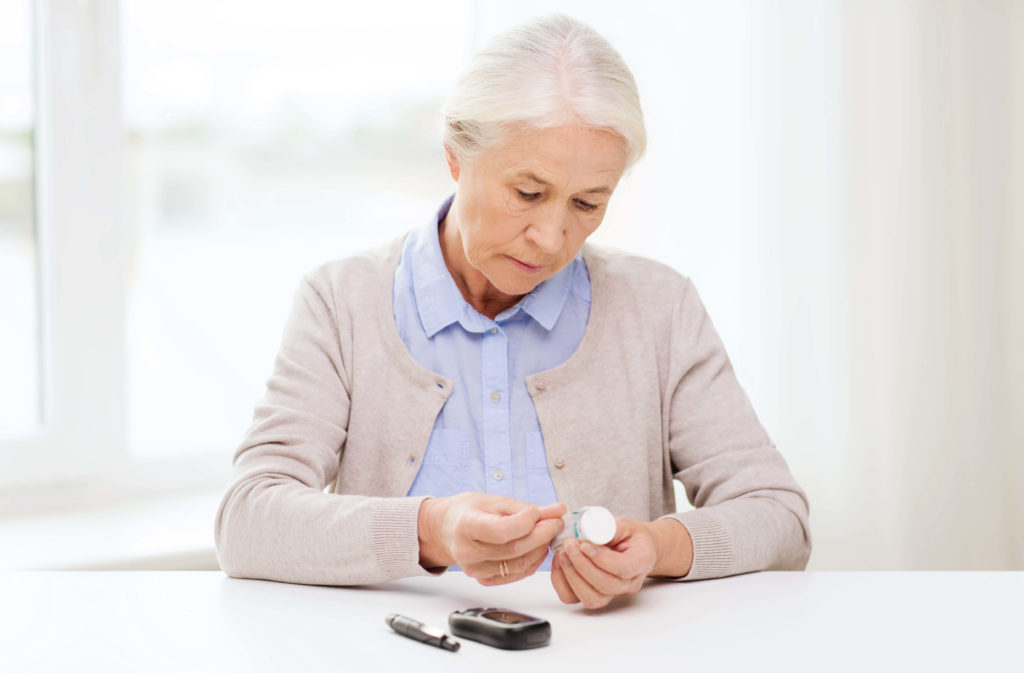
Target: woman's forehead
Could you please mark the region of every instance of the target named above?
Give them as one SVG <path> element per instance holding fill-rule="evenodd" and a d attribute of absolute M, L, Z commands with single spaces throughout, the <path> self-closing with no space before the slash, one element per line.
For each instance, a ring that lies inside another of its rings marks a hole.
<path fill-rule="evenodd" d="M 550 184 L 582 181 L 595 183 L 587 186 L 587 191 L 610 192 L 626 167 L 626 150 L 619 136 L 609 131 L 572 125 L 568 126 L 517 132 L 509 135 L 505 141 L 482 156 L 488 164 L 505 178 L 527 180 L 541 184 Z"/>

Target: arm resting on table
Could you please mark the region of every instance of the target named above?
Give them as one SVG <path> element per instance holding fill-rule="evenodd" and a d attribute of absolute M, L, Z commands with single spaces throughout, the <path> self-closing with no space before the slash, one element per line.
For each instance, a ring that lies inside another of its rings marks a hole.
<path fill-rule="evenodd" d="M 669 412 L 669 445 L 676 477 L 683 483 L 688 497 L 697 509 L 667 516 L 682 522 L 691 537 L 693 552 L 692 566 L 682 579 L 704 579 L 760 570 L 805 569 L 811 548 L 807 498 L 764 429 L 736 377 L 723 345 L 692 284 L 688 281 L 676 310 L 671 368 L 674 385 Z"/>
<path fill-rule="evenodd" d="M 221 568 L 230 575 L 302 583 L 340 585 L 379 582 L 405 576 L 428 574 L 419 564 L 417 518 L 422 498 L 374 497 L 325 493 L 324 489 L 336 479 L 346 438 L 349 416 L 349 375 L 330 301 L 306 278 L 298 290 L 264 399 L 256 407 L 253 423 L 235 455 L 233 479 L 223 499 L 215 522 L 215 541 Z"/>

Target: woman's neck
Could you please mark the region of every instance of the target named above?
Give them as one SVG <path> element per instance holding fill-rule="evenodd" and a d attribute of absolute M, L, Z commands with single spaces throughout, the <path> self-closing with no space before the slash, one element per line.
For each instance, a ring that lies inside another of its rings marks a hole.
<path fill-rule="evenodd" d="M 439 241 L 443 259 L 448 270 L 464 299 L 477 311 L 493 320 L 499 313 L 515 305 L 522 297 L 503 293 L 490 282 L 485 275 L 471 265 L 465 254 L 457 222 L 454 221 L 453 212 L 449 212 L 439 226 Z"/>

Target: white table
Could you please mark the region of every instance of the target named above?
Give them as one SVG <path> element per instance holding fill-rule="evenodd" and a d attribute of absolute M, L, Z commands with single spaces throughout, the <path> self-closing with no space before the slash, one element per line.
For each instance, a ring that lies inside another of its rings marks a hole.
<path fill-rule="evenodd" d="M 774 670 L 829 671 L 1024 671 L 1024 572 L 846 572 L 762 573 L 694 583 L 651 583 L 637 595 L 596 613 L 560 604 L 544 573 L 512 585 L 485 588 L 458 572 L 361 588 L 314 587 L 229 578 L 217 572 L 0 572 L 0 671 L 224 671 L 527 671 L 594 672 Z M 483 605 L 506 607 L 549 619 L 553 634 L 550 646 L 530 651 L 502 651 L 463 639 L 460 652 L 451 653 L 401 637 L 385 626 L 385 615 L 394 611 L 447 630 L 447 616 L 453 610 Z"/>

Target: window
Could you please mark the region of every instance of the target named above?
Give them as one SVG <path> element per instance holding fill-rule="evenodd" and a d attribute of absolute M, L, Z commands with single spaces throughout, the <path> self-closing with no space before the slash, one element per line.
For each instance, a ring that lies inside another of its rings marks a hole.
<path fill-rule="evenodd" d="M 121 4 L 122 94 L 126 175 L 124 222 L 132 242 L 127 303 L 127 437 L 130 453 L 146 459 L 209 451 L 227 457 L 241 439 L 271 368 L 292 295 L 303 275 L 325 261 L 382 243 L 420 223 L 452 189 L 441 148 L 438 109 L 464 62 L 471 14 L 468 2 L 428 3 L 267 3 L 190 1 L 184 2 L 127 2 Z"/>
<path fill-rule="evenodd" d="M 129 483 L 152 462 L 208 455 L 225 473 L 272 366 L 284 320 L 300 277 L 318 264 L 382 242 L 416 225 L 452 190 L 440 145 L 438 108 L 469 52 L 473 11 L 470 0 L 437 3 L 379 2 L 362 8 L 310 0 L 257 6 L 235 0 L 181 3 L 84 1 L 7 3 L 0 31 L 0 282 L 0 488 L 24 488 L 70 481 L 106 483 L 115 470 Z M 165 474 L 200 474 L 210 461 L 187 459 Z"/>
<path fill-rule="evenodd" d="M 34 211 L 32 44 L 32 20 L 30 3 L 26 1 L 5 3 L 4 19 L 0 24 L 0 289 L 0 427 L 0 437 L 25 435 L 35 430 L 40 419 L 40 373 L 37 246 Z"/>

